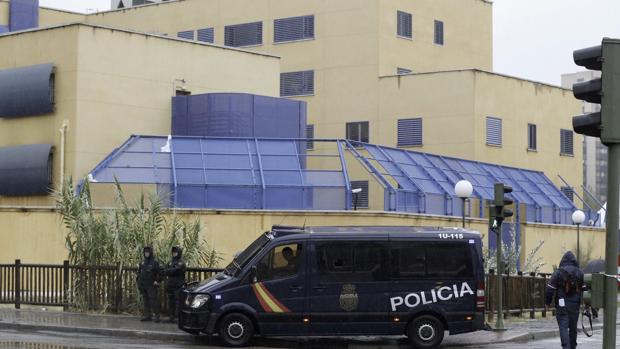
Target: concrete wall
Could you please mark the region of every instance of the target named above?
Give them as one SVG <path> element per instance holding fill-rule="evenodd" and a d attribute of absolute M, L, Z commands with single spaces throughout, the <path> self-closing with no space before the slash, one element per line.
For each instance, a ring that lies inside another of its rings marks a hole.
<path fill-rule="evenodd" d="M 185 79 L 184 85 L 194 93 L 223 92 L 243 92 L 272 96 L 279 95 L 279 61 L 277 57 L 214 46 L 97 27 L 75 24 L 29 32 L 0 36 L 0 52 L 11 52 L 0 56 L 0 69 L 52 62 L 56 67 L 56 111 L 49 115 L 10 119 L 0 119 L 0 146 L 40 143 L 53 144 L 55 148 L 54 165 L 54 181 L 58 183 L 60 175 L 60 127 L 65 120 L 68 124 L 65 173 L 77 180 L 85 176 L 114 149 L 119 146 L 133 134 L 170 135 L 171 119 L 171 99 L 175 91 L 175 79 Z M 0 196 L 0 205 L 51 205 L 51 197 L 8 198 Z"/>
<path fill-rule="evenodd" d="M 325 226 L 333 225 L 418 226 L 460 226 L 460 217 L 450 217 L 365 211 L 349 212 L 340 211 L 318 212 L 305 212 L 293 211 L 283 212 L 261 211 L 203 210 L 177 210 L 175 213 L 190 221 L 199 218 L 204 227 L 202 233 L 205 239 L 221 252 L 227 263 L 235 252 L 244 248 L 262 232 L 270 229 L 272 225 Z M 25 263 L 60 263 L 67 257 L 64 245 L 65 229 L 58 214 L 54 209 L 11 208 L 0 208 L 0 221 L 5 222 L 0 232 L 3 243 L 0 247 L 0 263 L 10 262 L 19 257 Z M 568 249 L 575 250 L 576 240 L 576 228 L 572 226 L 525 224 L 522 228 L 522 263 L 529 252 L 543 239 L 544 243 L 539 255 L 543 257 L 546 264 L 542 271 L 551 272 L 553 264 L 557 265 L 563 253 Z M 581 250 L 583 255 L 590 247 L 592 259 L 604 255 L 604 229 L 581 228 Z M 483 219 L 467 219 L 466 226 L 470 229 L 480 231 L 486 244 L 487 221 Z"/>
<path fill-rule="evenodd" d="M 86 16 L 85 14 L 67 11 L 44 7 L 39 7 L 39 26 L 40 28 L 59 25 L 60 24 L 66 24 L 70 23 L 81 22 L 85 20 Z"/>

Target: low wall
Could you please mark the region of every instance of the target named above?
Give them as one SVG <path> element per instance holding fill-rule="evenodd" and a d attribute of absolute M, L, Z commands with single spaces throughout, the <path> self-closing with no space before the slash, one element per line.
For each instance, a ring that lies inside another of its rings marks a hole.
<path fill-rule="evenodd" d="M 315 226 L 344 225 L 365 225 L 442 226 L 461 226 L 461 218 L 451 217 L 367 211 L 299 211 L 175 210 L 176 214 L 188 220 L 199 218 L 203 224 L 203 233 L 206 240 L 222 253 L 225 261 L 229 260 L 233 254 L 255 239 L 257 235 L 269 229 L 272 225 Z M 65 232 L 60 216 L 56 210 L 49 208 L 0 208 L 0 242 L 0 263 L 11 262 L 19 258 L 25 263 L 59 263 L 68 257 L 64 246 Z M 558 264 L 565 249 L 573 249 L 576 244 L 576 227 L 559 225 L 522 224 L 521 231 L 522 254 L 521 259 L 523 263 L 529 251 L 535 247 L 540 239 L 545 241 L 540 252 L 546 264 L 542 271 L 551 272 L 553 264 Z M 603 229 L 581 228 L 581 249 L 583 254 L 590 247 L 593 259 L 604 255 L 605 234 Z M 466 224 L 467 228 L 480 231 L 486 244 L 487 219 L 467 219 Z"/>

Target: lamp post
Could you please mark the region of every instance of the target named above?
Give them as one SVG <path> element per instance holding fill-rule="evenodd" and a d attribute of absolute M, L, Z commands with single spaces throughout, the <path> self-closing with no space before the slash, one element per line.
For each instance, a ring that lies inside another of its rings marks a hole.
<path fill-rule="evenodd" d="M 364 190 L 361 188 L 355 188 L 357 189 L 352 189 L 351 191 L 353 195 L 354 209 L 355 210 L 357 210 L 358 195 Z"/>
<path fill-rule="evenodd" d="M 577 252 L 576 250 L 577 258 L 578 263 L 580 260 L 580 232 L 579 228 L 581 224 L 585 221 L 585 216 L 584 212 L 580 210 L 577 210 L 573 212 L 572 216 L 572 220 L 577 226 Z"/>
<path fill-rule="evenodd" d="M 462 227 L 465 228 L 465 203 L 471 195 L 473 191 L 473 186 L 469 181 L 465 180 L 461 180 L 456 183 L 454 189 L 455 193 L 462 201 Z"/>

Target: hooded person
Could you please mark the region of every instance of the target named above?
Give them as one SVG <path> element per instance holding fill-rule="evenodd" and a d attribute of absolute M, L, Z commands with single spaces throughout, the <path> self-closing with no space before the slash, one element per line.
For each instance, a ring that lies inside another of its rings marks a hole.
<path fill-rule="evenodd" d="M 583 271 L 579 267 L 578 262 L 574 255 L 571 251 L 567 251 L 562 258 L 558 267 L 553 274 L 546 288 L 545 301 L 546 306 L 550 306 L 555 294 L 555 301 L 556 317 L 559 328 L 562 348 L 573 349 L 577 347 L 577 324 L 580 312 L 580 307 L 582 296 L 582 292 L 585 288 Z"/>
<path fill-rule="evenodd" d="M 142 321 L 153 321 L 153 312 L 155 315 L 155 322 L 159 322 L 160 317 L 159 316 L 158 282 L 161 281 L 161 272 L 159 264 L 154 256 L 153 249 L 149 246 L 143 247 L 143 259 L 138 268 L 137 279 L 138 288 L 142 296 L 144 307 L 144 311 Z"/>
<path fill-rule="evenodd" d="M 178 246 L 173 246 L 171 250 L 171 261 L 166 266 L 164 273 L 167 277 L 166 284 L 166 291 L 168 298 L 168 313 L 170 317 L 168 322 L 174 322 L 178 314 L 179 306 L 180 292 L 185 283 L 185 279 L 186 265 L 182 258 L 182 248 Z"/>

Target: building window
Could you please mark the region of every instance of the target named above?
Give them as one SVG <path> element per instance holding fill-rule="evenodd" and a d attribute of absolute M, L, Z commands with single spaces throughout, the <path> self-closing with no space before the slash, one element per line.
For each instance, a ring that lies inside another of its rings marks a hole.
<path fill-rule="evenodd" d="M 177 37 L 179 38 L 191 40 L 194 40 L 194 31 L 192 30 L 188 30 L 190 31 L 182 31 L 177 33 Z"/>
<path fill-rule="evenodd" d="M 534 124 L 528 124 L 528 150 L 537 150 L 537 126 Z"/>
<path fill-rule="evenodd" d="M 312 15 L 306 16 L 294 17 L 274 20 L 274 42 L 278 43 L 283 42 L 310 39 L 314 39 L 314 16 Z"/>
<path fill-rule="evenodd" d="M 357 189 L 361 189 L 361 192 L 352 194 L 352 206 L 355 208 L 369 208 L 369 191 L 368 193 L 369 185 L 369 181 L 351 181 L 351 190 Z"/>
<path fill-rule="evenodd" d="M 205 28 L 201 29 L 197 29 L 197 40 L 202 42 L 213 43 L 214 43 L 214 28 Z"/>
<path fill-rule="evenodd" d="M 486 140 L 487 145 L 502 146 L 502 119 L 494 117 L 487 117 L 486 122 L 486 136 L 487 142 Z"/>
<path fill-rule="evenodd" d="M 401 11 L 397 11 L 397 35 L 401 37 L 412 38 L 412 14 Z"/>
<path fill-rule="evenodd" d="M 262 36 L 263 26 L 262 22 L 254 22 L 252 23 L 247 23 L 243 24 L 231 25 L 225 27 L 225 46 L 238 47 L 256 45 L 262 45 Z"/>
<path fill-rule="evenodd" d="M 346 124 L 346 139 L 354 141 L 362 142 L 367 143 L 369 142 L 369 124 L 368 120 L 363 122 L 352 122 Z"/>
<path fill-rule="evenodd" d="M 399 119 L 397 123 L 397 146 L 419 146 L 423 145 L 422 118 L 411 118 L 407 119 Z"/>
<path fill-rule="evenodd" d="M 564 186 L 560 188 L 561 192 L 565 195 L 566 198 L 572 202 L 573 202 L 574 195 L 572 187 L 566 186 Z"/>
<path fill-rule="evenodd" d="M 561 129 L 560 150 L 560 154 L 563 155 L 574 155 L 573 146 L 573 131 L 571 130 Z"/>
<path fill-rule="evenodd" d="M 412 70 L 404 68 L 398 67 L 397 68 L 397 75 L 401 75 L 408 74 L 412 73 Z"/>
<path fill-rule="evenodd" d="M 443 45 L 444 43 L 444 25 L 443 21 L 434 20 L 434 24 L 435 28 L 434 35 L 434 43 L 439 45 Z"/>
<path fill-rule="evenodd" d="M 306 138 L 308 139 L 314 139 L 314 125 L 311 124 L 306 126 Z M 313 150 L 314 148 L 314 142 L 310 140 L 308 140 L 306 143 L 306 149 L 309 150 Z"/>
<path fill-rule="evenodd" d="M 313 70 L 281 73 L 280 80 L 280 93 L 281 97 L 312 95 L 314 94 L 314 72 Z"/>

